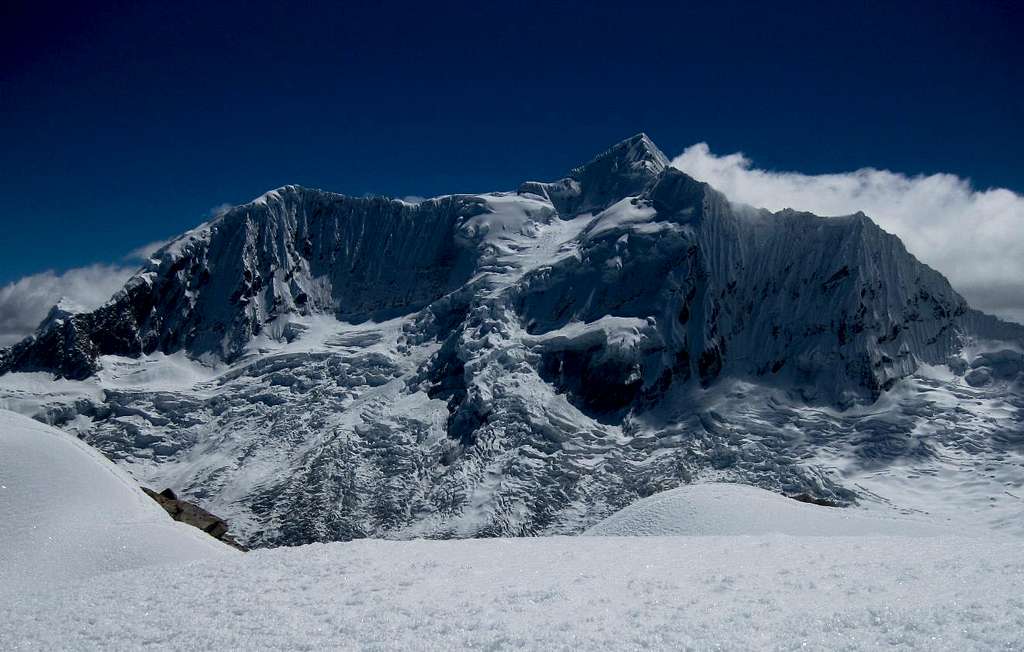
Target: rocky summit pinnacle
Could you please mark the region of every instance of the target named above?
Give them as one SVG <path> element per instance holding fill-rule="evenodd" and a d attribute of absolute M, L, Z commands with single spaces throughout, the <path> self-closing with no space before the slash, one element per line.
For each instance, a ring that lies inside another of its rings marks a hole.
<path fill-rule="evenodd" d="M 862 214 L 827 218 L 790 210 L 775 213 L 733 203 L 714 188 L 677 170 L 644 133 L 620 142 L 555 182 L 525 182 L 514 192 L 441 196 L 417 204 L 285 186 L 217 216 L 166 245 L 103 307 L 86 313 L 54 309 L 35 335 L 1 352 L 0 400 L 78 434 L 151 486 L 176 486 L 183 497 L 228 520 L 247 546 L 372 537 L 473 536 L 577 532 L 641 496 L 698 478 L 730 479 L 833 504 L 865 503 L 916 508 L 902 481 L 913 474 L 931 478 L 916 485 L 949 496 L 950 510 L 971 502 L 975 485 L 947 482 L 948 474 L 929 472 L 936 460 L 1000 482 L 1024 481 L 1016 457 L 1024 421 L 1022 390 L 1024 328 L 972 310 L 941 274 L 916 260 L 899 241 Z M 21 372 L 44 372 L 65 380 L 48 385 L 19 383 Z"/>
<path fill-rule="evenodd" d="M 621 175 L 626 176 L 642 176 L 650 179 L 669 166 L 669 160 L 645 133 L 639 133 L 614 145 L 587 163 L 574 169 L 570 175 L 578 180 L 588 177 L 595 178 Z"/>

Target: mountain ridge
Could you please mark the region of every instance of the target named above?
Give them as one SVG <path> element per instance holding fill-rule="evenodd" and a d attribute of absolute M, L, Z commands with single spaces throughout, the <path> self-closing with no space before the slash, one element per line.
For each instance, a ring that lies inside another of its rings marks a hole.
<path fill-rule="evenodd" d="M 727 479 L 840 504 L 878 504 L 909 475 L 942 462 L 1018 482 L 1016 433 L 1024 431 L 1024 401 L 1018 388 L 1024 368 L 1024 328 L 972 310 L 940 273 L 921 263 L 864 214 L 827 218 L 792 210 L 773 212 L 733 203 L 715 189 L 673 168 L 649 138 L 640 133 L 617 144 L 556 182 L 525 182 L 514 192 L 442 196 L 416 204 L 285 186 L 226 212 L 162 247 L 110 302 L 88 314 L 54 313 L 38 334 L 0 353 L 0 399 L 77 433 L 151 485 L 166 486 L 230 521 L 246 545 L 274 545 L 374 536 L 478 536 L 577 532 L 637 498 L 696 479 Z M 55 374 L 57 379 L 22 390 L 32 372 Z M 958 487 L 966 498 L 980 489 Z"/>
<path fill-rule="evenodd" d="M 138 355 L 189 347 L 189 341 L 175 341 L 175 333 L 160 332 L 146 336 L 141 333 L 118 333 L 118 329 L 110 329 L 107 316 L 123 297 L 132 309 L 118 306 L 119 320 L 137 322 L 136 330 L 145 330 L 146 310 L 153 308 L 146 297 L 138 297 L 152 281 L 152 275 L 174 273 L 183 253 L 195 244 L 195 235 L 239 219 L 259 221 L 283 204 L 285 212 L 308 198 L 326 205 L 341 203 L 354 210 L 386 211 L 388 207 L 407 217 L 429 218 L 432 210 L 448 211 L 449 215 L 441 230 L 454 231 L 450 216 L 471 217 L 474 212 L 486 210 L 476 195 L 446 195 L 413 205 L 395 199 L 379 198 L 353 198 L 341 194 L 289 184 L 267 192 L 252 201 L 233 208 L 170 242 L 152 255 L 149 263 L 126 284 L 125 288 L 97 310 L 87 313 L 93 319 L 84 319 L 65 310 L 51 311 L 35 335 L 0 352 L 0 374 L 10 370 L 48 370 L 70 378 L 81 379 L 98 371 L 96 357 L 109 354 Z M 580 212 L 585 206 L 592 210 L 601 202 L 586 196 L 588 181 L 612 179 L 615 190 L 626 192 L 619 184 L 624 180 L 627 188 L 644 192 L 659 214 L 695 208 L 680 202 L 681 192 L 709 192 L 717 194 L 714 200 L 741 209 L 712 188 L 668 166 L 668 160 L 645 134 L 641 133 L 617 143 L 574 171 L 564 180 L 550 183 L 528 182 L 519 188 L 519 194 L 535 194 Z M 248 301 L 264 282 L 274 283 L 267 273 L 250 278 L 254 270 L 243 264 L 241 281 L 227 298 L 231 302 Z M 294 285 L 289 290 L 276 292 L 271 300 L 286 304 L 286 309 L 302 313 L 315 288 Z M 297 244 L 311 248 L 309 233 L 292 237 L 303 242 L 274 243 L 278 249 L 287 249 L 276 263 L 278 268 L 285 267 L 287 277 L 296 270 L 289 268 L 305 263 L 295 250 Z M 231 360 L 245 338 L 261 332 L 262 327 L 254 313 L 241 330 L 231 348 L 221 350 L 221 356 Z M 320 295 L 307 310 L 329 312 L 333 307 L 339 317 L 365 318 L 360 311 L 322 304 L 331 302 Z M 564 192 L 559 199 L 552 199 L 551 188 L 564 189 L 564 183 L 571 180 L 582 184 L 570 202 Z M 799 215 L 818 217 L 809 213 L 787 209 L 769 215 L 776 221 Z M 393 301 L 397 308 L 422 307 L 427 298 Z M 864 220 L 880 231 L 879 227 L 862 212 L 855 215 L 825 218 L 831 220 Z M 265 320 L 273 314 L 274 306 L 269 306 L 257 316 Z M 207 342 L 197 354 L 212 351 L 215 347 Z M 209 275 L 209 269 L 189 270 L 194 275 Z M 598 188 L 596 193 L 607 201 L 608 189 Z M 435 300 L 441 297 L 436 291 L 423 296 Z M 455 257 L 459 253 L 453 247 L 444 253 Z M 68 355 L 58 355 L 61 340 Z M 984 319 L 996 329 L 1000 320 Z M 35 344 L 32 339 L 47 339 L 43 344 Z M 219 323 L 214 328 L 232 328 Z M 243 257 L 245 252 L 228 252 Z M 445 286 L 449 292 L 457 288 Z M 266 238 L 266 233 L 254 236 Z"/>

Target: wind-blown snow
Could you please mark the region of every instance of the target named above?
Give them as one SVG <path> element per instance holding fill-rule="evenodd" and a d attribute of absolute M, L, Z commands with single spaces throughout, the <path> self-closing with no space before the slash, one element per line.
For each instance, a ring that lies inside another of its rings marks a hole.
<path fill-rule="evenodd" d="M 44 590 L 71 580 L 93 578 L 103 574 L 146 566 L 231 556 L 236 552 L 195 528 L 173 521 L 157 503 L 144 494 L 129 476 L 91 447 L 60 431 L 5 410 L 0 410 L 0 524 L 0 601 L 15 601 L 20 592 Z"/>
<path fill-rule="evenodd" d="M 0 602 L 0 647 L 24 649 L 373 649 L 440 650 L 686 649 L 855 650 L 897 647 L 932 651 L 1018 649 L 1024 644 L 1024 564 L 1019 540 L 885 537 L 798 537 L 764 535 L 737 537 L 595 537 L 402 542 L 362 541 L 257 551 L 233 558 L 140 569 Z"/>

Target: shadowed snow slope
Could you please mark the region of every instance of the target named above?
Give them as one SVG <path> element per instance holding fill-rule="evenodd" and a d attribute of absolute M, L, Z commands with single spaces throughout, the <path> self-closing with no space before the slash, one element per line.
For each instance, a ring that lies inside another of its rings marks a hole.
<path fill-rule="evenodd" d="M 193 527 L 175 522 L 122 471 L 89 446 L 60 431 L 4 410 L 0 410 L 0 587 L 0 593 L 44 589 L 56 583 L 149 565 L 232 555 L 234 551 Z"/>
<path fill-rule="evenodd" d="M 826 507 L 799 502 L 774 493 L 750 486 L 723 483 L 684 486 L 645 498 L 625 508 L 586 531 L 588 535 L 621 536 L 699 535 L 703 536 L 783 534 L 795 536 L 852 536 L 885 535 L 930 536 L 950 532 L 934 525 L 913 520 L 869 515 L 849 509 Z"/>

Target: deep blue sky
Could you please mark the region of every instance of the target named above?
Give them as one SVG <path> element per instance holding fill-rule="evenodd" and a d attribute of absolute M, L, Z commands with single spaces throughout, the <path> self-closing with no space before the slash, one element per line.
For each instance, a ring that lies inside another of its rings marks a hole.
<path fill-rule="evenodd" d="M 198 223 L 215 204 L 244 202 L 275 186 L 294 183 L 354 194 L 424 195 L 512 188 L 526 178 L 552 179 L 621 138 L 643 129 L 671 156 L 694 142 L 707 141 L 717 154 L 742 150 L 761 167 L 816 173 L 874 166 L 909 173 L 944 171 L 968 177 L 979 187 L 1002 186 L 1024 192 L 1024 20 L 1018 2 L 782 4 L 715 3 L 715 9 L 666 3 L 373 3 L 372 10 L 349 3 L 109 3 L 104 7 L 12 1 L 0 8 L 0 185 L 3 194 L 0 283 L 40 270 L 116 260 L 138 245 L 178 233 Z"/>

